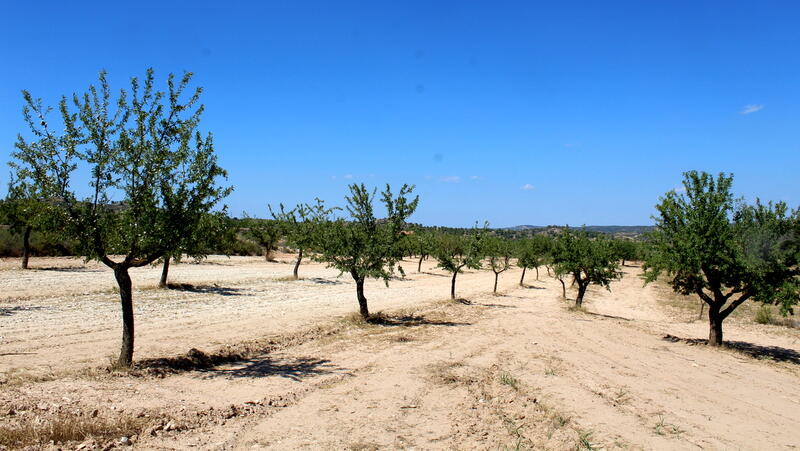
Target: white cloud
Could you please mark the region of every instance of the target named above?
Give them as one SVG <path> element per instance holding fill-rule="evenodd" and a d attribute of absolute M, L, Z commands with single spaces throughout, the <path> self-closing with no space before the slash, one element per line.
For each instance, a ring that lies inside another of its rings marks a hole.
<path fill-rule="evenodd" d="M 468 178 L 471 180 L 481 180 L 484 178 L 481 176 L 473 175 Z"/>
<path fill-rule="evenodd" d="M 343 178 L 348 180 L 353 179 L 353 175 L 351 174 L 347 174 L 343 176 Z"/>
<path fill-rule="evenodd" d="M 447 183 L 458 183 L 461 181 L 461 177 L 457 176 L 447 176 L 440 178 L 440 181 Z"/>
<path fill-rule="evenodd" d="M 740 113 L 743 114 L 749 114 L 757 112 L 763 109 L 765 105 L 757 104 L 748 104 L 742 109 Z"/>
<path fill-rule="evenodd" d="M 536 188 L 532 185 L 532 184 L 526 183 L 520 188 L 523 190 L 532 190 Z"/>

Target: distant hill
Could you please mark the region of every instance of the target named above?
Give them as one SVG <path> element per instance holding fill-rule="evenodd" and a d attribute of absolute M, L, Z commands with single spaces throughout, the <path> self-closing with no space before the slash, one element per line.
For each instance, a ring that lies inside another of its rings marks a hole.
<path fill-rule="evenodd" d="M 642 225 L 626 226 L 610 225 L 606 226 L 598 225 L 585 226 L 586 231 L 604 233 L 617 236 L 629 236 L 633 237 L 641 235 L 652 230 L 655 227 Z M 528 225 L 517 225 L 519 226 L 507 227 L 502 230 L 516 231 L 514 232 L 537 231 L 560 229 L 564 226 L 554 225 L 544 226 Z M 572 226 L 575 228 L 582 228 L 579 226 Z"/>

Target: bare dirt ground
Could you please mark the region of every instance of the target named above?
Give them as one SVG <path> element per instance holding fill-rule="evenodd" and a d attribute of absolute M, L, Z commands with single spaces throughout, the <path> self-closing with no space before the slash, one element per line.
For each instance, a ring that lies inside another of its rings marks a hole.
<path fill-rule="evenodd" d="M 407 279 L 369 283 L 366 290 L 372 312 L 385 311 L 384 321 L 368 325 L 355 319 L 355 290 L 352 280 L 318 264 L 302 265 L 300 281 L 280 280 L 291 273 L 291 255 L 282 255 L 283 263 L 265 263 L 263 259 L 215 257 L 201 264 L 185 263 L 173 266 L 171 280 L 182 289 L 155 290 L 160 268 L 143 268 L 133 273 L 137 321 L 136 370 L 120 373 L 105 369 L 118 350 L 120 329 L 119 308 L 110 270 L 73 259 L 33 259 L 34 271 L 16 270 L 17 260 L 0 261 L 0 443 L 42 441 L 33 448 L 100 449 L 118 446 L 123 435 L 138 449 L 720 449 L 795 449 L 800 447 L 800 330 L 754 323 L 744 314 L 726 321 L 725 338 L 735 345 L 730 349 L 712 349 L 695 342 L 707 336 L 706 321 L 696 321 L 698 303 L 677 297 L 662 285 L 642 286 L 637 267 L 625 267 L 626 276 L 608 291 L 591 288 L 585 312 L 572 310 L 560 296 L 561 286 L 542 269 L 539 282 L 529 270 L 526 287 L 518 287 L 519 269 L 500 275 L 500 296 L 491 296 L 493 273 L 472 271 L 459 276 L 458 294 L 469 302 L 449 302 L 449 277 L 427 261 L 418 275 L 415 262 L 404 262 Z"/>

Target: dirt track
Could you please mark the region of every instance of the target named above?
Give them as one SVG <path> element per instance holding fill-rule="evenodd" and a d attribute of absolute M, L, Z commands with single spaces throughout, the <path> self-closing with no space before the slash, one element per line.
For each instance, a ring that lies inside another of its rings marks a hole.
<path fill-rule="evenodd" d="M 81 373 L 86 368 L 101 365 L 118 350 L 119 315 L 110 272 L 100 267 L 24 272 L 8 269 L 0 271 L 1 370 L 23 382 L 3 388 L 1 402 L 18 410 L 32 412 L 44 403 L 47 411 L 100 409 L 99 417 L 123 415 L 171 418 L 183 431 L 157 431 L 136 437 L 136 446 L 145 449 L 400 449 L 499 449 L 508 448 L 588 449 L 586 445 L 611 449 L 796 449 L 800 444 L 796 426 L 800 421 L 800 335 L 797 330 L 729 321 L 725 339 L 744 343 L 759 359 L 734 350 L 719 350 L 662 339 L 667 333 L 684 338 L 703 338 L 707 332 L 704 322 L 678 321 L 662 304 L 663 291 L 654 286 L 642 287 L 635 268 L 627 268 L 626 278 L 612 286 L 612 292 L 590 289 L 586 313 L 568 310 L 560 297 L 560 285 L 543 272 L 539 283 L 529 274 L 530 287 L 518 287 L 518 270 L 501 275 L 501 296 L 490 296 L 493 275 L 489 272 L 468 273 L 459 277 L 459 294 L 473 302 L 469 305 L 446 302 L 449 280 L 428 265 L 425 274 L 416 274 L 412 263 L 405 264 L 408 279 L 393 281 L 388 289 L 378 282 L 368 284 L 367 293 L 372 311 L 406 309 L 386 325 L 359 325 L 336 319 L 355 310 L 353 282 L 316 264 L 301 267 L 302 281 L 276 281 L 292 271 L 288 264 L 268 264 L 258 259 L 216 259 L 201 265 L 175 265 L 172 281 L 194 285 L 196 291 L 155 290 L 158 268 L 146 268 L 135 274 L 137 317 L 137 359 L 182 354 L 194 347 L 209 352 L 225 345 L 272 335 L 270 352 L 240 362 L 157 377 L 113 376 Z M 54 381 L 24 382 L 24 377 L 58 373 Z M 33 262 L 58 267 L 73 265 L 66 259 Z"/>

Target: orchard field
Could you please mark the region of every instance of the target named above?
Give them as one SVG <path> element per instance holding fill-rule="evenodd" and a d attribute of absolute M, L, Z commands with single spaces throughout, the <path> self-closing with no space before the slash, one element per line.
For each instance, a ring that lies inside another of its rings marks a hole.
<path fill-rule="evenodd" d="M 797 434 L 800 412 L 800 328 L 755 323 L 758 303 L 746 303 L 725 321 L 726 348 L 699 345 L 708 335 L 708 318 L 699 319 L 699 298 L 676 295 L 663 279 L 644 286 L 639 262 L 622 265 L 623 278 L 611 282 L 610 291 L 590 284 L 582 309 L 574 308 L 575 287 L 567 285 L 567 300 L 562 299 L 562 285 L 542 267 L 538 279 L 530 268 L 520 287 L 518 266 L 500 274 L 496 296 L 492 292 L 495 276 L 491 270 L 467 270 L 458 277 L 458 300 L 450 300 L 450 275 L 428 258 L 417 273 L 417 259 L 403 259 L 404 278 L 397 272 L 386 287 L 381 280 L 367 279 L 365 288 L 374 320 L 366 323 L 355 311 L 354 279 L 318 263 L 303 263 L 299 280 L 291 280 L 294 255 L 278 253 L 274 263 L 259 257 L 211 257 L 199 264 L 188 261 L 171 266 L 170 289 L 157 289 L 161 267 L 132 268 L 137 325 L 136 364 L 129 370 L 111 370 L 119 345 L 119 297 L 110 268 L 68 257 L 31 259 L 30 270 L 20 270 L 18 258 L 0 262 L 0 379 L 1 441 L 45 448 L 88 449 L 130 444 L 140 449 L 792 449 L 800 445 Z"/>

